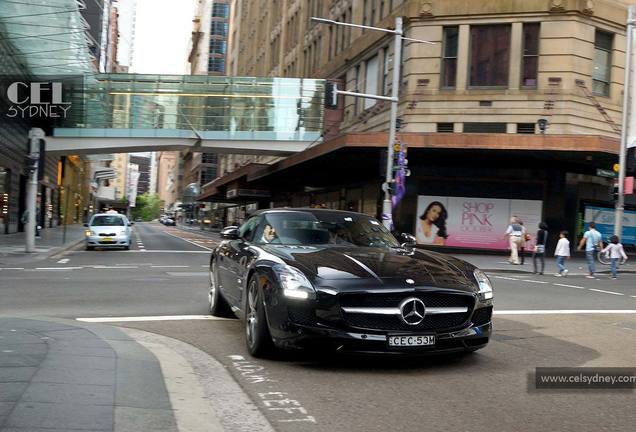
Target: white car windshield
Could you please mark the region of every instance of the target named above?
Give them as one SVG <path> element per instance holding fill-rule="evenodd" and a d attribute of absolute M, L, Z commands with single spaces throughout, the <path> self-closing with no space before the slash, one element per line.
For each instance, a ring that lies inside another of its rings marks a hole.
<path fill-rule="evenodd" d="M 124 220 L 121 216 L 109 215 L 101 215 L 97 216 L 94 216 L 90 224 L 92 226 L 125 226 Z"/>

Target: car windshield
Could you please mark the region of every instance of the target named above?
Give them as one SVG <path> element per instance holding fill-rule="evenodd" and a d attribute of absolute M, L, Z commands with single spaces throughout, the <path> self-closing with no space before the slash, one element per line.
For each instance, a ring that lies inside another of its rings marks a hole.
<path fill-rule="evenodd" d="M 94 216 L 90 224 L 92 226 L 125 226 L 124 220 L 121 216 L 113 215 L 112 216 L 108 215 L 102 215 L 98 216 Z"/>
<path fill-rule="evenodd" d="M 312 212 L 297 211 L 289 212 L 276 212 L 264 214 L 253 241 L 260 244 L 311 245 L 335 245 L 390 248 L 399 247 L 399 244 L 393 235 L 378 221 L 366 215 L 351 213 L 320 211 Z"/>

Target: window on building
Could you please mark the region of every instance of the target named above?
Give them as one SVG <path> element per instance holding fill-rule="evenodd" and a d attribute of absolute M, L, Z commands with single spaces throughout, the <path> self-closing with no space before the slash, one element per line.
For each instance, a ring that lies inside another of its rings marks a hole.
<path fill-rule="evenodd" d="M 226 41 L 218 39 L 212 39 L 210 40 L 209 49 L 209 53 L 212 54 L 218 54 L 225 55 L 226 51 Z"/>
<path fill-rule="evenodd" d="M 376 6 L 377 0 L 370 0 L 371 2 L 370 24 L 372 26 L 374 26 L 376 22 Z"/>
<path fill-rule="evenodd" d="M 501 123 L 473 122 L 464 123 L 463 131 L 466 133 L 507 133 L 507 123 Z"/>
<path fill-rule="evenodd" d="M 210 25 L 210 31 L 211 35 L 215 35 L 225 37 L 227 36 L 228 28 L 228 23 L 223 21 L 212 21 Z"/>
<path fill-rule="evenodd" d="M 511 25 L 481 25 L 479 26 L 471 26 L 470 33 L 471 38 L 470 49 L 470 86 L 499 86 L 503 87 L 508 85 L 508 74 Z"/>
<path fill-rule="evenodd" d="M 611 54 L 613 42 L 613 34 L 597 30 L 595 36 L 595 49 L 592 79 L 593 77 L 593 86 L 592 90 L 594 94 L 605 96 L 609 96 L 609 89 L 611 77 Z"/>
<path fill-rule="evenodd" d="M 457 61 L 458 45 L 458 27 L 445 27 L 443 35 L 443 49 L 442 76 L 441 86 L 445 88 L 454 88 L 456 85 Z"/>
<path fill-rule="evenodd" d="M 216 164 L 217 162 L 217 154 L 215 153 L 202 153 L 202 158 L 201 162 L 203 163 L 207 163 Z"/>
<path fill-rule="evenodd" d="M 367 15 L 368 5 L 368 0 L 364 0 L 363 5 L 363 14 L 362 25 L 368 25 L 368 19 Z M 366 29 L 362 29 L 362 32 L 366 31 L 364 30 Z"/>
<path fill-rule="evenodd" d="M 223 18 L 228 18 L 228 14 L 229 6 L 228 4 L 216 3 L 213 4 L 212 13 L 212 17 Z"/>
<path fill-rule="evenodd" d="M 388 95 L 389 91 L 389 86 L 388 77 L 390 60 L 388 47 L 383 48 L 383 63 L 382 86 L 382 95 Z"/>
<path fill-rule="evenodd" d="M 208 63 L 208 71 L 213 72 L 217 72 L 224 73 L 225 71 L 225 60 L 224 58 L 214 57 L 210 57 Z"/>
<path fill-rule="evenodd" d="M 535 123 L 518 123 L 517 126 L 517 133 L 520 134 L 534 134 L 535 132 Z"/>
<path fill-rule="evenodd" d="M 454 131 L 454 124 L 452 123 L 437 123 L 436 128 L 437 126 L 437 132 L 440 133 L 453 133 Z"/>
<path fill-rule="evenodd" d="M 366 61 L 365 68 L 365 93 L 370 94 L 377 94 L 378 90 L 378 68 L 379 62 L 377 55 Z M 376 104 L 376 100 L 374 99 L 364 98 L 364 109 L 368 109 Z"/>
<path fill-rule="evenodd" d="M 384 18 L 385 10 L 385 0 L 380 0 L 379 13 L 379 20 L 381 20 Z"/>
<path fill-rule="evenodd" d="M 355 92 L 360 92 L 360 66 L 358 63 L 355 68 L 355 84 L 354 82 L 355 88 Z M 353 97 L 354 103 L 354 113 L 358 113 L 358 102 L 359 98 L 357 97 Z"/>
<path fill-rule="evenodd" d="M 329 26 L 329 41 L 328 46 L 329 44 L 328 51 L 328 60 L 329 62 L 332 58 L 332 53 L 334 50 L 334 37 L 333 26 Z M 335 48 L 335 52 L 337 55 L 337 39 L 335 42 L 336 47 Z"/>
<path fill-rule="evenodd" d="M 523 48 L 522 81 L 522 86 L 527 87 L 537 87 L 539 45 L 539 41 L 540 23 L 528 23 L 523 25 Z"/>
<path fill-rule="evenodd" d="M 351 27 L 347 27 L 346 30 L 346 46 L 350 46 L 351 42 Z M 352 7 L 349 7 L 345 17 L 346 17 L 345 22 L 351 22 L 353 14 L 352 13 Z"/>
<path fill-rule="evenodd" d="M 346 27 L 338 26 L 340 30 L 340 35 L 339 39 L 336 43 L 340 43 L 340 51 L 344 51 L 347 45 L 346 44 L 347 31 L 348 32 L 350 31 L 350 27 Z M 347 19 L 346 13 L 342 15 L 341 20 L 343 22 L 350 22 Z"/>

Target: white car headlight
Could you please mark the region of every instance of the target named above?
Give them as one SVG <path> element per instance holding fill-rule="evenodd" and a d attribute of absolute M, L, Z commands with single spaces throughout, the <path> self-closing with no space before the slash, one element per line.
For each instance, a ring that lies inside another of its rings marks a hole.
<path fill-rule="evenodd" d="M 290 298 L 303 300 L 311 298 L 315 298 L 315 291 L 311 283 L 301 271 L 293 267 L 281 264 L 274 265 L 273 269 L 279 279 L 284 296 Z"/>
<path fill-rule="evenodd" d="M 94 231 L 90 230 L 85 230 L 85 234 L 88 238 L 90 236 L 94 236 L 97 234 Z"/>
<path fill-rule="evenodd" d="M 473 273 L 478 285 L 479 289 L 478 293 L 481 300 L 488 300 L 493 298 L 493 288 L 491 282 L 487 276 L 482 270 L 476 269 Z"/>

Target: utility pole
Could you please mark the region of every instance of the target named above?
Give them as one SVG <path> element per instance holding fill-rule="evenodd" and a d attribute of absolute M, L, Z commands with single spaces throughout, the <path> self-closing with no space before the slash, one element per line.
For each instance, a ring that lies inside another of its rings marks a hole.
<path fill-rule="evenodd" d="M 391 97 L 338 90 L 335 90 L 336 95 L 339 94 L 357 97 L 391 101 L 389 138 L 387 148 L 387 162 L 385 182 L 383 186 L 384 193 L 382 221 L 384 225 L 387 229 L 391 229 L 393 224 L 392 219 L 392 213 L 391 190 L 390 186 L 393 182 L 393 169 L 394 145 L 396 132 L 396 128 L 399 100 L 400 72 L 401 62 L 402 40 L 406 40 L 430 44 L 435 42 L 403 37 L 403 22 L 402 17 L 396 17 L 394 30 L 355 24 L 341 22 L 323 18 L 311 17 L 311 20 L 322 23 L 327 24 L 366 29 L 394 34 L 393 72 L 392 81 Z"/>
<path fill-rule="evenodd" d="M 624 210 L 624 190 L 626 167 L 626 159 L 628 132 L 628 123 L 631 117 L 634 113 L 629 113 L 630 101 L 630 96 L 636 97 L 630 94 L 635 90 L 630 86 L 633 63 L 632 57 L 633 45 L 633 29 L 636 6 L 629 6 L 626 33 L 627 44 L 626 53 L 624 78 L 623 99 L 623 109 L 619 161 L 618 186 L 618 198 L 616 202 L 615 213 L 614 234 L 620 237 L 622 234 L 622 230 Z"/>
<path fill-rule="evenodd" d="M 27 215 L 25 227 L 25 252 L 30 253 L 35 252 L 35 234 L 37 221 L 36 218 L 36 209 L 38 178 L 38 168 L 39 160 L 40 140 L 46 138 L 43 130 L 39 128 L 31 128 L 28 135 L 29 139 L 29 152 L 27 159 L 29 174 L 26 193 L 26 215 Z"/>

